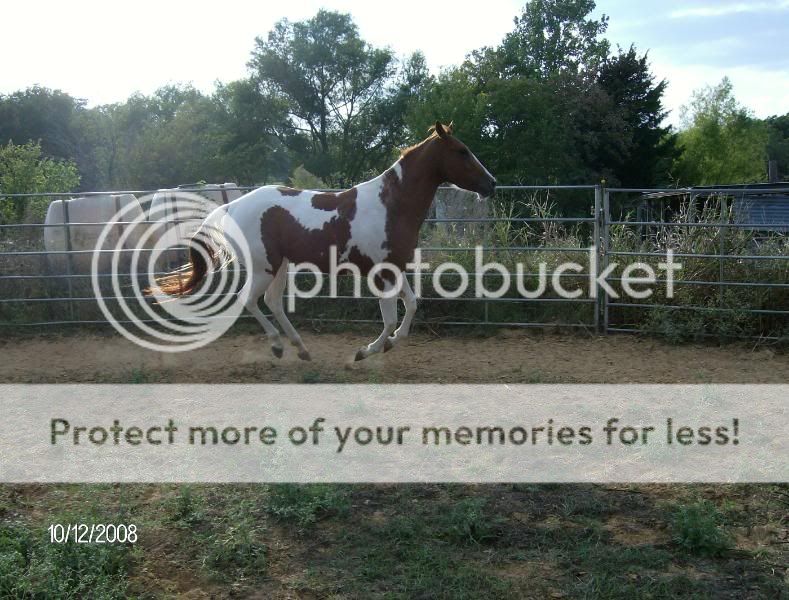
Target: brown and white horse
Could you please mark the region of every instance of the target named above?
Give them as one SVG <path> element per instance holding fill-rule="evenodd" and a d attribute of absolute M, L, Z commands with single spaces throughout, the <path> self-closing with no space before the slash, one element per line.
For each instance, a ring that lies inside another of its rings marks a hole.
<path fill-rule="evenodd" d="M 452 127 L 436 122 L 430 136 L 420 143 L 403 151 L 398 161 L 376 178 L 339 193 L 327 193 L 272 186 L 262 187 L 216 209 L 239 225 L 249 247 L 252 264 L 247 264 L 247 279 L 241 293 L 245 306 L 265 330 L 275 356 L 282 357 L 283 345 L 279 332 L 257 306 L 260 295 L 302 359 L 310 361 L 310 355 L 301 338 L 287 317 L 283 305 L 289 263 L 311 263 L 325 273 L 329 271 L 330 251 L 335 246 L 338 262 L 355 264 L 364 277 L 377 264 L 388 261 L 404 273 L 407 263 L 412 261 L 419 233 L 439 185 L 446 182 L 489 198 L 495 190 L 496 180 L 462 142 L 452 135 Z M 377 339 L 357 352 L 355 359 L 360 360 L 380 351 L 387 351 L 408 335 L 416 307 L 416 298 L 406 279 L 402 276 L 399 294 L 407 311 L 397 330 L 397 295 L 379 299 L 385 329 Z M 190 266 L 178 276 L 170 276 L 157 281 L 160 291 L 178 297 L 193 292 L 206 276 L 208 266 L 205 256 L 192 245 L 190 249 Z M 192 241 L 202 246 L 210 257 L 217 256 L 217 249 L 197 236 Z M 182 285 L 179 277 L 189 275 Z"/>

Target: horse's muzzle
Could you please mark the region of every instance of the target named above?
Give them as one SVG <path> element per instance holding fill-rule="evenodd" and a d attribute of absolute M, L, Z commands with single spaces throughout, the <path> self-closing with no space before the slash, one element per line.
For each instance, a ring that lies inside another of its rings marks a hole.
<path fill-rule="evenodd" d="M 493 196 L 495 192 L 497 183 L 495 178 L 492 178 L 484 184 L 479 191 L 479 194 L 484 197 L 488 198 Z"/>

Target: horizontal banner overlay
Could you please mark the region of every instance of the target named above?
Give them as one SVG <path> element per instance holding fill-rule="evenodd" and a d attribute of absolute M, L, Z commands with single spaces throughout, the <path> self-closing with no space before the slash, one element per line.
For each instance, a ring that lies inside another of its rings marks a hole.
<path fill-rule="evenodd" d="M 788 411 L 789 385 L 2 385 L 0 391 L 0 482 L 631 482 L 789 482 Z"/>

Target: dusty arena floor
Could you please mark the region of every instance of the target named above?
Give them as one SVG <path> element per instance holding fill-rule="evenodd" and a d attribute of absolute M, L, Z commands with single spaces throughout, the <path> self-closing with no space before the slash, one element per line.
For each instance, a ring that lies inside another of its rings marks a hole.
<path fill-rule="evenodd" d="M 264 336 L 255 334 L 226 335 L 207 347 L 187 353 L 169 354 L 144 350 L 117 335 L 104 334 L 15 337 L 0 342 L 0 382 L 53 382 L 256 382 L 303 383 L 328 382 L 371 383 L 450 383 L 461 382 L 494 383 L 789 383 L 789 355 L 766 348 L 745 345 L 711 346 L 674 346 L 658 340 L 626 336 L 599 337 L 544 334 L 509 329 L 485 336 L 415 334 L 393 351 L 356 363 L 351 360 L 358 348 L 372 340 L 372 333 L 304 334 L 304 340 L 313 357 L 312 363 L 299 360 L 290 346 L 281 360 L 272 356 Z"/>

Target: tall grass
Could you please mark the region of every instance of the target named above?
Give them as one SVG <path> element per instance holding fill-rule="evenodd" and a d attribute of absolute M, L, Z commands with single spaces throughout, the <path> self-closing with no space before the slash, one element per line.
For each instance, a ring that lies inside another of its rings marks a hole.
<path fill-rule="evenodd" d="M 645 302 L 657 305 L 650 309 L 621 307 L 612 313 L 616 322 L 678 341 L 714 337 L 726 338 L 752 336 L 788 337 L 789 333 L 789 315 L 754 313 L 748 311 L 789 311 L 789 289 L 770 285 L 789 283 L 789 237 L 779 232 L 767 232 L 737 227 L 715 226 L 736 223 L 731 205 L 725 210 L 721 197 L 710 197 L 693 213 L 689 202 L 683 202 L 665 226 L 645 227 L 622 225 L 612 226 L 611 236 L 612 250 L 619 251 L 662 253 L 671 248 L 675 254 L 711 255 L 707 258 L 685 257 L 675 259 L 683 265 L 676 278 L 690 283 L 676 284 L 673 298 L 666 297 L 665 286 L 660 286 L 653 298 L 645 301 L 634 300 L 633 303 Z M 638 258 L 655 268 L 662 259 L 651 257 Z M 708 227 L 691 226 L 694 223 L 706 223 Z M 744 258 L 716 258 L 721 255 Z"/>

